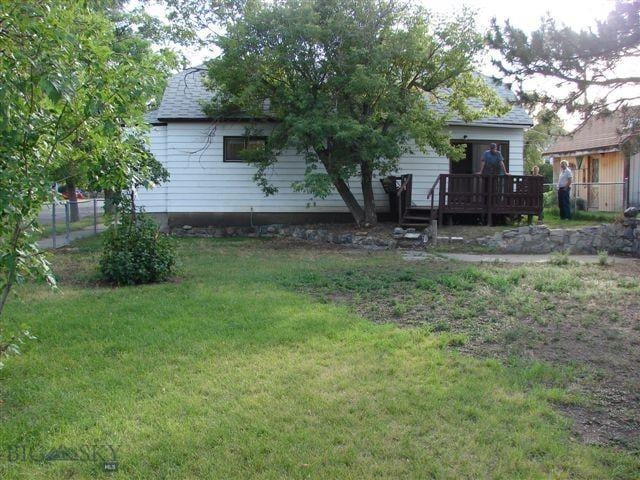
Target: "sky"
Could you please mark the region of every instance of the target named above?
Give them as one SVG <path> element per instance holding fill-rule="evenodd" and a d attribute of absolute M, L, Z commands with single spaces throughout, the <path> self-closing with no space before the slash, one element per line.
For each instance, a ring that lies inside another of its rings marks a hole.
<path fill-rule="evenodd" d="M 540 23 L 540 19 L 548 13 L 558 21 L 576 29 L 587 28 L 594 25 L 596 20 L 605 18 L 608 13 L 614 8 L 614 0 L 583 0 L 579 3 L 563 0 L 531 0 L 527 1 L 515 0 L 422 0 L 418 2 L 434 12 L 445 15 L 458 12 L 466 6 L 476 11 L 476 22 L 479 30 L 483 31 L 489 28 L 492 17 L 496 17 L 500 23 L 509 18 L 513 25 L 528 32 L 535 30 Z M 184 53 L 193 65 L 197 65 L 212 56 L 212 52 L 208 50 L 185 49 Z M 152 7 L 154 14 L 162 13 L 162 7 L 156 6 Z"/>
<path fill-rule="evenodd" d="M 548 14 L 555 19 L 557 23 L 566 25 L 576 30 L 594 27 L 597 20 L 603 20 L 614 7 L 615 0 L 583 0 L 578 3 L 565 0 L 530 0 L 526 1 L 512 0 L 418 0 L 419 3 L 436 13 L 443 15 L 455 14 L 466 7 L 475 11 L 477 29 L 482 33 L 489 28 L 493 17 L 501 24 L 510 19 L 511 24 L 528 33 L 538 28 L 542 17 Z M 208 58 L 216 55 L 217 51 L 188 48 L 182 50 L 192 66 L 198 65 Z M 553 80 L 536 78 L 531 80 L 525 85 L 527 89 L 552 91 L 557 88 Z M 629 74 L 640 70 L 640 64 L 637 59 L 619 66 L 618 74 Z M 487 75 L 494 75 L 498 72 L 490 65 L 489 56 L 485 56 L 480 68 L 481 72 Z M 580 123 L 580 118 L 562 115 L 568 129 L 572 129 Z M 151 7 L 154 15 L 162 15 L 162 7 L 156 5 Z M 624 89 L 621 94 L 630 94 L 630 89 Z M 635 94 L 639 96 L 638 87 L 634 87 Z"/>

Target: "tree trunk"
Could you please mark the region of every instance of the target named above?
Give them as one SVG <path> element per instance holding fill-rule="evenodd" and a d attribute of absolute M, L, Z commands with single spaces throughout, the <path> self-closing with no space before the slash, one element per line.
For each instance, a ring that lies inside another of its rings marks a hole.
<path fill-rule="evenodd" d="M 68 200 L 70 215 L 70 222 L 76 222 L 80 219 L 79 212 L 78 201 L 76 193 L 76 185 L 74 179 L 68 179 L 66 183 L 67 200 Z"/>
<path fill-rule="evenodd" d="M 325 151 L 317 154 L 318 155 L 325 169 L 332 179 L 334 185 L 353 217 L 355 222 L 358 226 L 362 226 L 365 222 L 365 212 L 356 199 L 345 181 L 337 175 L 332 167 L 330 159 L 330 153 Z"/>
<path fill-rule="evenodd" d="M 364 217 L 365 225 L 375 226 L 377 223 L 377 218 L 373 188 L 373 172 L 370 165 L 364 160 L 361 164 L 361 184 L 364 202 Z"/>
<path fill-rule="evenodd" d="M 351 213 L 357 225 L 362 226 L 366 223 L 364 210 L 362 208 L 344 180 L 340 179 L 334 179 L 333 182 L 335 187 Z"/>
<path fill-rule="evenodd" d="M 115 203 L 114 202 L 115 192 L 112 190 L 104 190 L 104 213 L 108 215 L 112 215 L 116 213 Z"/>
<path fill-rule="evenodd" d="M 5 283 L 0 294 L 0 315 L 2 314 L 10 291 L 16 279 L 17 265 L 17 251 L 19 239 L 22 232 L 21 226 L 23 221 L 19 219 L 13 228 L 10 245 L 8 247 L 8 253 L 15 257 L 11 263 L 6 274 L 6 278 Z"/>

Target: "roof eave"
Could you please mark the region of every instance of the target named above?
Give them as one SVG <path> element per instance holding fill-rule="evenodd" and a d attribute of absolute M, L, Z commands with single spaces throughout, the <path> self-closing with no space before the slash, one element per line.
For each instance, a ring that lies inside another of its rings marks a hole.
<path fill-rule="evenodd" d="M 487 127 L 512 128 L 524 128 L 531 127 L 534 125 L 531 123 L 512 123 L 490 122 L 474 122 L 468 123 L 460 121 L 449 121 L 446 125 L 453 126 L 464 126 Z"/>
<path fill-rule="evenodd" d="M 594 153 L 607 153 L 616 152 L 621 150 L 619 143 L 614 145 L 606 146 L 579 150 L 579 149 L 556 151 L 547 151 L 542 153 L 543 156 L 573 156 L 586 155 Z"/>

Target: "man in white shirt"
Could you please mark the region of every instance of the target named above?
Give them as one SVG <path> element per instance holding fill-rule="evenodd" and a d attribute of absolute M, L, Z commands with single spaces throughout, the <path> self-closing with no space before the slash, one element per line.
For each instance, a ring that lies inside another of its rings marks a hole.
<path fill-rule="evenodd" d="M 560 219 L 570 219 L 571 215 L 570 206 L 570 188 L 572 180 L 572 172 L 568 167 L 568 163 L 565 159 L 560 162 L 561 172 L 559 176 L 557 185 L 558 195 L 558 202 L 560 213 Z"/>

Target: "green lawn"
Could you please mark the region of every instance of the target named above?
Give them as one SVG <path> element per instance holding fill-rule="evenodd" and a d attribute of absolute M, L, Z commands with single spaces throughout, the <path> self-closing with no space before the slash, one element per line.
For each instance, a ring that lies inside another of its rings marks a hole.
<path fill-rule="evenodd" d="M 544 223 L 550 228 L 577 228 L 605 223 L 611 223 L 623 217 L 621 213 L 589 211 L 580 211 L 572 210 L 572 218 L 569 220 L 560 220 L 559 210 L 556 206 L 552 208 L 545 208 L 544 215 Z"/>
<path fill-rule="evenodd" d="M 536 363 L 505 366 L 497 360 L 478 360 L 451 348 L 465 340 L 454 332 L 434 332 L 433 328 L 405 328 L 367 321 L 331 295 L 331 284 L 322 285 L 326 296 L 302 293 L 310 279 L 333 279 L 327 272 L 344 271 L 364 290 L 358 273 L 369 268 L 402 272 L 403 264 L 396 252 L 369 254 L 350 250 L 318 251 L 308 248 L 277 248 L 277 244 L 246 240 L 184 239 L 179 241 L 180 276 L 173 282 L 142 287 L 108 288 L 94 282 L 97 238 L 81 242 L 75 251 L 57 253 L 53 262 L 61 276 L 62 291 L 53 294 L 43 286 L 25 285 L 11 301 L 6 317 L 14 325 L 26 322 L 39 339 L 0 371 L 0 478 L 50 479 L 55 478 L 183 479 L 262 478 L 585 478 L 637 478 L 640 461 L 632 452 L 582 444 L 572 438 L 569 421 L 554 410 L 551 400 L 563 394 L 551 383 L 549 370 Z M 54 448 L 93 445 L 116 445 L 118 472 L 107 475 L 98 461 L 8 461 L 8 453 L 20 444 L 40 453 Z M 429 281 L 431 265 L 410 266 L 414 275 Z"/>

